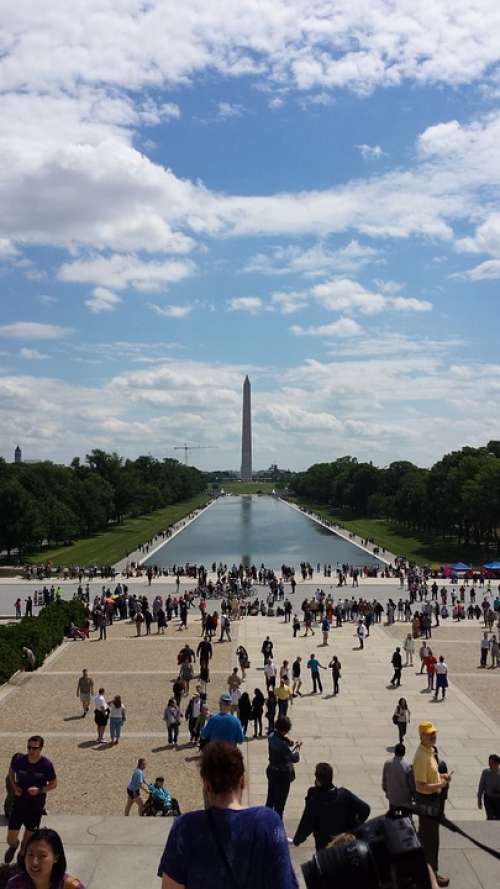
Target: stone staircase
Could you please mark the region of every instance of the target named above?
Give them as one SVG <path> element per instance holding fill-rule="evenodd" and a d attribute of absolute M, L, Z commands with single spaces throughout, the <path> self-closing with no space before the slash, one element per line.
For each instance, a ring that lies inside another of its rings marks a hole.
<path fill-rule="evenodd" d="M 140 818 L 136 815 L 126 818 L 122 816 L 77 816 L 56 815 L 45 818 L 44 823 L 59 832 L 63 839 L 70 873 L 79 877 L 87 889 L 159 889 L 160 883 L 156 875 L 159 861 L 173 820 L 169 818 Z M 441 829 L 441 869 L 451 877 L 450 889 L 497 889 L 500 881 L 500 863 L 457 835 Z M 460 822 L 463 829 L 482 842 L 500 850 L 500 834 L 498 822 Z M 291 847 L 291 853 L 300 888 L 305 889 L 300 864 L 310 859 L 315 849 L 310 840 L 298 849 Z"/>

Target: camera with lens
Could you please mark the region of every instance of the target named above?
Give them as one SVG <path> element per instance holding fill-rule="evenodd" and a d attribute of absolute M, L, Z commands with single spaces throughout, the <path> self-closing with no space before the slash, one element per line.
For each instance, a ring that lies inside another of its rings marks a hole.
<path fill-rule="evenodd" d="M 380 816 L 369 821 L 353 832 L 354 839 L 333 845 L 317 852 L 310 861 L 302 865 L 303 875 L 308 889 L 384 889 L 431 889 L 430 877 L 423 850 L 410 820 L 406 817 Z"/>

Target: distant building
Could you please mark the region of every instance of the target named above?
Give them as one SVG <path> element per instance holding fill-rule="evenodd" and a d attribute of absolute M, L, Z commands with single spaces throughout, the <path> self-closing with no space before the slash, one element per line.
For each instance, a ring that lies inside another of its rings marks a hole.
<path fill-rule="evenodd" d="M 22 462 L 22 453 L 21 449 L 19 445 L 17 445 L 15 449 L 14 456 L 14 462 L 17 464 Z"/>

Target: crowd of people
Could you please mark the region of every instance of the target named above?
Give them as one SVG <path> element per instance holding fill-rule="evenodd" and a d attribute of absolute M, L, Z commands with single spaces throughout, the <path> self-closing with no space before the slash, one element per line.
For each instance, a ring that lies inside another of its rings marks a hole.
<path fill-rule="evenodd" d="M 176 816 L 157 869 L 164 889 L 180 886 L 196 889 L 210 885 L 232 887 L 240 884 L 227 877 L 230 873 L 250 876 L 251 887 L 267 887 L 270 873 L 276 889 L 297 889 L 297 881 L 291 864 L 289 845 L 299 846 L 313 835 L 317 852 L 339 842 L 353 842 L 353 833 L 370 817 L 370 806 L 347 788 L 334 785 L 334 770 L 329 762 L 318 762 L 314 768 L 313 783 L 306 794 L 304 808 L 293 837 L 287 837 L 283 825 L 283 814 L 296 766 L 300 763 L 302 743 L 290 738 L 291 720 L 280 715 L 268 740 L 269 759 L 266 771 L 268 788 L 265 806 L 244 807 L 243 801 L 246 779 L 242 754 L 238 748 L 244 738 L 239 719 L 231 711 L 231 695 L 223 694 L 220 700 L 220 711 L 209 719 L 199 762 L 205 808 L 181 816 L 179 805 L 169 792 L 161 775 L 150 784 L 146 778 L 146 759 L 139 759 L 127 785 L 126 816 L 135 804 L 140 815 Z M 54 764 L 43 754 L 44 740 L 39 734 L 28 738 L 26 754 L 15 753 L 10 765 L 8 780 L 12 798 L 9 815 L 5 864 L 0 873 L 1 884 L 11 889 L 85 889 L 80 881 L 67 873 L 66 857 L 60 836 L 48 827 L 39 828 L 48 793 L 58 787 Z M 439 824 L 435 817 L 444 813 L 453 774 L 440 756 L 437 744 L 437 727 L 428 720 L 418 724 L 419 743 L 412 763 L 407 762 L 405 746 L 401 741 L 395 745 L 394 756 L 383 764 L 381 783 L 390 811 L 396 815 L 417 809 L 420 839 L 429 870 L 431 887 L 447 887 L 450 879 L 439 871 Z M 500 820 L 500 757 L 492 753 L 480 776 L 477 793 L 478 808 L 485 807 L 488 820 Z"/>
<path fill-rule="evenodd" d="M 296 607 L 286 592 L 295 575 L 284 570 L 280 578 L 273 572 L 232 571 L 223 566 L 215 583 L 196 567 L 196 590 L 163 597 L 133 594 L 122 580 L 112 590 L 107 584 L 91 603 L 88 587 L 80 583 L 77 595 L 86 603 L 86 626 L 75 629 L 74 641 L 95 632 L 105 642 L 108 628 L 116 619 L 134 622 L 136 635 L 162 634 L 175 619 L 179 633 L 186 629 L 191 614 L 198 612 L 200 641 L 193 649 L 186 640 L 177 655 L 178 671 L 163 713 L 168 745 L 176 749 L 183 724 L 191 744 L 200 749 L 201 773 L 206 809 L 183 816 L 174 822 L 158 870 L 164 889 L 208 884 L 212 866 L 221 886 L 232 885 L 225 879 L 235 865 L 240 876 L 262 846 L 262 868 L 266 861 L 266 837 L 274 835 L 273 872 L 275 886 L 297 887 L 289 855 L 289 844 L 301 845 L 312 833 L 317 849 L 325 848 L 337 835 L 350 836 L 370 815 L 370 806 L 346 788 L 334 786 L 332 764 L 318 761 L 314 771 L 314 783 L 307 793 L 304 811 L 293 837 L 286 838 L 282 820 L 295 770 L 301 763 L 302 741 L 291 738 L 293 708 L 304 693 L 302 684 L 309 676 L 308 694 L 323 693 L 321 671 L 330 671 L 332 697 L 341 693 L 342 665 L 336 655 L 325 659 L 317 651 L 328 647 L 331 630 L 348 625 L 362 651 L 374 623 L 399 624 L 407 631 L 391 657 L 391 688 L 401 688 L 404 668 L 412 666 L 418 650 L 420 669 L 435 700 L 447 698 L 448 666 L 443 655 L 435 656 L 430 645 L 433 628 L 446 618 L 483 620 L 484 630 L 480 645 L 480 668 L 499 666 L 500 594 L 494 595 L 489 582 L 478 597 L 479 584 L 440 587 L 419 571 L 404 571 L 407 596 L 385 603 L 345 594 L 343 588 L 335 597 L 319 587 Z M 29 739 L 27 753 L 13 756 L 8 779 L 13 803 L 9 819 L 5 862 L 10 868 L 18 850 L 18 863 L 10 878 L 9 889 L 49 889 L 83 889 L 81 882 L 68 875 L 60 837 L 40 825 L 47 794 L 58 785 L 54 766 L 43 754 L 44 740 L 37 734 Z M 420 743 L 412 763 L 407 762 L 404 742 L 411 725 L 411 715 L 406 698 L 399 698 L 392 719 L 398 735 L 393 757 L 384 764 L 381 783 L 389 805 L 394 810 L 415 804 L 420 806 L 419 833 L 434 885 L 446 886 L 450 880 L 439 871 L 439 826 L 429 815 L 443 813 L 453 774 L 437 752 L 437 728 L 431 721 L 418 724 Z M 244 594 L 263 581 L 268 587 L 264 613 L 283 616 L 294 638 L 318 635 L 321 640 L 304 662 L 299 654 L 291 661 L 279 658 L 269 634 L 261 645 L 263 687 L 246 688 L 249 654 L 241 643 L 235 650 L 236 664 L 226 678 L 227 690 L 220 696 L 216 713 L 211 711 L 208 699 L 213 642 L 231 641 L 231 624 L 252 611 L 243 602 Z M 84 669 L 75 689 L 85 718 L 93 709 L 97 744 L 118 745 L 127 719 L 127 709 L 119 694 L 108 697 L 104 687 L 96 688 L 88 671 Z M 125 815 L 135 806 L 140 815 L 180 815 L 180 808 L 161 777 L 146 781 L 146 759 L 139 760 L 126 787 Z M 267 738 L 268 749 L 266 806 L 245 809 L 242 803 L 246 777 L 239 745 L 249 738 L 249 728 L 255 738 Z M 493 753 L 479 778 L 477 801 L 489 820 L 500 820 L 500 757 Z M 347 566 L 339 566 L 336 586 L 357 585 L 358 576 Z M 208 593 L 216 591 L 221 595 L 220 611 L 208 611 Z M 57 862 L 60 866 L 55 875 L 59 882 L 42 883 L 41 874 L 51 873 Z M 228 860 L 221 870 L 220 841 Z M 56 598 L 58 590 L 54 587 L 46 593 Z M 23 612 L 20 598 L 15 611 Z M 258 816 L 259 831 L 252 830 Z"/>

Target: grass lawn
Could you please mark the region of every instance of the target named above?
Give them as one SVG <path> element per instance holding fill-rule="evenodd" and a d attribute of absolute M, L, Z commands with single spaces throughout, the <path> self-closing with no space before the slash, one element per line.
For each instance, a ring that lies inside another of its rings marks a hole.
<path fill-rule="evenodd" d="M 121 524 L 113 526 L 107 530 L 94 536 L 82 539 L 70 546 L 47 549 L 30 555 L 28 560 L 33 563 L 39 563 L 50 559 L 54 564 L 87 566 L 92 564 L 103 565 L 111 565 L 125 557 L 127 553 L 136 549 L 138 545 L 149 539 L 157 533 L 183 517 L 194 509 L 207 503 L 209 498 L 205 492 L 189 500 L 165 507 L 148 515 L 126 520 Z"/>
<path fill-rule="evenodd" d="M 476 568 L 496 557 L 494 552 L 475 546 L 459 546 L 456 542 L 433 537 L 433 538 L 415 536 L 415 532 L 409 531 L 386 520 L 375 518 L 348 518 L 331 510 L 328 506 L 307 503 L 303 501 L 298 501 L 304 506 L 350 530 L 364 538 L 372 539 L 378 544 L 396 555 L 402 555 L 420 564 L 430 564 L 437 567 L 443 564 L 462 561 Z"/>
<path fill-rule="evenodd" d="M 234 482 L 221 483 L 221 486 L 226 493 L 236 494 L 240 495 L 243 494 L 270 493 L 277 488 L 276 487 L 275 483 L 267 481 L 243 482 L 236 481 Z"/>

